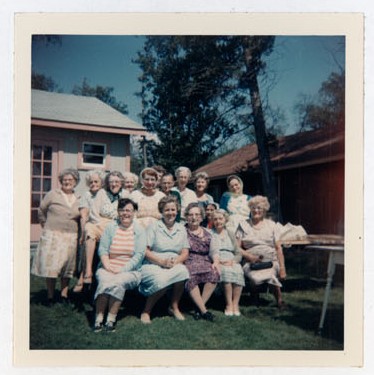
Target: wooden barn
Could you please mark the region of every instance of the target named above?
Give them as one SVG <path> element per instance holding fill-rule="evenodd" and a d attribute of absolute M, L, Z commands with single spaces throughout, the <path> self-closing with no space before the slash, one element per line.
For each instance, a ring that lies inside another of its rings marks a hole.
<path fill-rule="evenodd" d="M 344 164 L 345 136 L 343 128 L 328 128 L 315 131 L 307 131 L 288 136 L 279 137 L 270 143 L 270 153 L 273 170 L 275 174 L 282 213 L 284 223 L 289 222 L 303 226 L 310 233 L 319 233 L 344 234 Z M 218 203 L 223 192 L 227 190 L 226 177 L 232 174 L 238 174 L 244 181 L 244 192 L 251 195 L 262 194 L 261 169 L 259 164 L 257 144 L 249 144 L 214 161 L 200 168 L 196 171 L 206 171 L 211 178 L 209 191 Z"/>
<path fill-rule="evenodd" d="M 85 181 L 85 175 L 90 169 L 117 170 L 124 172 L 130 170 L 130 135 L 146 135 L 145 128 L 96 98 L 48 92 L 32 89 L 31 123 L 31 242 L 38 241 L 41 229 L 37 217 L 37 210 L 42 199 L 48 191 L 58 186 L 58 173 L 65 168 L 72 167 L 80 171 L 81 181 L 77 188 L 78 193 L 86 190 Z"/>

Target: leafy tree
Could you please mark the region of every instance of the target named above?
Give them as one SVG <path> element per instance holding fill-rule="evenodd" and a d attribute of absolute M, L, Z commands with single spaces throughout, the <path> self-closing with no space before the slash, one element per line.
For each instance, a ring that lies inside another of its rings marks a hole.
<path fill-rule="evenodd" d="M 35 73 L 37 72 L 32 72 L 31 81 L 31 85 L 32 89 L 36 89 L 45 91 L 54 92 L 59 91 L 59 88 L 55 81 L 50 77 L 47 77 L 43 74 Z"/>
<path fill-rule="evenodd" d="M 323 82 L 316 98 L 308 97 L 303 95 L 299 101 L 295 106 L 295 110 L 299 118 L 300 130 L 313 130 L 323 128 L 329 126 L 340 126 L 344 125 L 345 119 L 345 72 L 343 69 L 340 73 L 332 72 L 327 80 Z"/>
<path fill-rule="evenodd" d="M 89 85 L 88 80 L 84 78 L 81 85 L 75 85 L 72 91 L 72 93 L 76 95 L 87 96 L 95 97 L 114 108 L 123 114 L 128 114 L 128 110 L 126 104 L 117 100 L 112 94 L 115 89 L 112 87 L 106 87 L 98 85 L 94 87 Z"/>
<path fill-rule="evenodd" d="M 142 121 L 149 131 L 157 133 L 160 142 L 152 146 L 154 160 L 168 168 L 174 168 L 180 165 L 185 165 L 193 169 L 205 164 L 213 153 L 235 135 L 254 126 L 256 141 L 258 145 L 260 162 L 262 167 L 264 193 L 269 197 L 275 214 L 279 213 L 276 190 L 267 147 L 268 137 L 265 124 L 265 119 L 258 82 L 258 77 L 265 72 L 266 65 L 263 57 L 271 53 L 273 48 L 275 37 L 269 36 L 152 36 L 147 38 L 143 51 L 139 53 L 136 61 L 140 66 L 143 72 L 140 78 L 142 85 L 141 97 L 143 104 Z"/>

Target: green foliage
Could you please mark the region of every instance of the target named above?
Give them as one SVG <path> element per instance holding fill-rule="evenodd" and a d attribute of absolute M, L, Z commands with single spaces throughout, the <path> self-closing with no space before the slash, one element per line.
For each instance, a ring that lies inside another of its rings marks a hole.
<path fill-rule="evenodd" d="M 126 104 L 117 100 L 113 95 L 114 87 L 106 87 L 98 85 L 94 87 L 89 85 L 88 80 L 84 78 L 81 85 L 75 85 L 72 91 L 72 93 L 76 95 L 87 96 L 95 97 L 117 110 L 123 114 L 128 114 L 128 110 Z"/>
<path fill-rule="evenodd" d="M 250 81 L 265 70 L 265 64 L 261 56 L 271 53 L 275 37 L 249 36 L 149 36 L 136 61 L 144 73 L 139 77 L 143 87 L 140 95 L 143 105 L 142 119 L 144 124 L 149 131 L 157 134 L 159 142 L 152 145 L 152 154 L 157 163 L 171 170 L 180 165 L 185 165 L 193 169 L 204 164 L 213 153 L 235 135 L 253 126 L 249 97 Z"/>
<path fill-rule="evenodd" d="M 323 82 L 316 98 L 311 98 L 304 95 L 295 106 L 295 112 L 299 115 L 300 130 L 319 129 L 329 126 L 333 127 L 340 126 L 344 126 L 345 120 L 345 72 L 344 70 L 339 73 L 332 73 L 327 80 Z"/>
<path fill-rule="evenodd" d="M 31 80 L 31 85 L 32 89 L 34 89 L 52 92 L 56 92 L 59 90 L 58 86 L 54 80 L 50 77 L 46 77 L 45 75 L 41 74 L 39 74 L 33 71 L 32 73 Z"/>

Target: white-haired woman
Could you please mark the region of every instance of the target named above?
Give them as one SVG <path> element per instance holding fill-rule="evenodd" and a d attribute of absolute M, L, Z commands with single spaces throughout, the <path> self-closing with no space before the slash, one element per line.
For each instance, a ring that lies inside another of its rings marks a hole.
<path fill-rule="evenodd" d="M 266 197 L 257 195 L 251 198 L 248 203 L 251 213 L 250 218 L 240 223 L 236 233 L 236 237 L 240 246 L 243 259 L 246 262 L 243 267 L 244 274 L 249 280 L 253 297 L 257 300 L 257 286 L 267 282 L 270 285 L 279 308 L 283 307 L 281 288 L 281 280 L 286 278 L 286 273 L 284 257 L 282 247 L 279 243 L 279 228 L 275 222 L 266 218 L 266 214 L 270 208 L 269 200 Z M 262 265 L 267 265 L 269 268 L 260 269 Z"/>
<path fill-rule="evenodd" d="M 38 212 L 39 221 L 43 229 L 37 250 L 33 260 L 31 273 L 38 276 L 46 278 L 47 294 L 47 304 L 51 305 L 54 301 L 55 286 L 57 277 L 61 279 L 61 289 L 60 296 L 63 301 L 67 301 L 69 281 L 73 276 L 75 269 L 78 240 L 78 228 L 80 215 L 79 210 L 79 196 L 75 194 L 74 190 L 80 179 L 78 170 L 69 168 L 63 170 L 59 175 L 60 188 L 48 192 L 41 203 Z"/>
<path fill-rule="evenodd" d="M 219 257 L 221 270 L 220 281 L 223 285 L 226 303 L 225 314 L 227 316 L 240 316 L 239 303 L 243 287 L 245 286 L 244 274 L 240 263 L 242 258 L 241 251 L 238 245 L 234 234 L 229 232 L 225 227 L 227 221 L 229 216 L 225 210 L 221 209 L 217 209 L 212 213 L 214 227 L 212 231 L 213 235 L 213 248 L 219 253 Z"/>
<path fill-rule="evenodd" d="M 195 191 L 197 198 L 198 203 L 204 207 L 206 209 L 207 205 L 210 203 L 214 203 L 214 200 L 212 196 L 207 193 L 206 193 L 209 183 L 210 180 L 208 175 L 206 172 L 202 171 L 203 172 L 198 172 L 194 177 L 194 181 Z"/>
<path fill-rule="evenodd" d="M 192 175 L 191 171 L 188 167 L 180 166 L 175 171 L 176 182 L 177 186 L 172 189 L 178 191 L 181 197 L 181 218 L 185 221 L 185 209 L 190 203 L 197 202 L 197 197 L 195 192 L 187 187 Z"/>
<path fill-rule="evenodd" d="M 139 179 L 139 178 L 136 174 L 129 172 L 125 172 L 123 176 L 124 176 L 124 189 L 125 189 L 130 193 L 136 189 L 138 185 Z"/>
<path fill-rule="evenodd" d="M 102 170 L 91 170 L 86 175 L 86 183 L 89 189 L 82 197 L 80 203 L 79 208 L 81 216 L 81 228 L 82 232 L 80 242 L 84 247 L 83 266 L 78 281 L 73 290 L 73 291 L 77 293 L 82 291 L 85 283 L 88 287 L 92 284 L 93 278 L 93 262 L 96 245 L 100 238 L 106 227 L 112 219 L 108 217 L 103 216 L 102 210 L 105 205 L 110 204 L 110 201 L 105 190 L 103 189 L 105 174 Z"/>
<path fill-rule="evenodd" d="M 130 195 L 130 199 L 137 203 L 138 205 L 137 219 L 144 228 L 161 218 L 161 215 L 158 209 L 158 202 L 166 195 L 158 190 L 158 176 L 157 171 L 152 168 L 147 167 L 141 171 L 140 178 L 142 187 L 138 190 L 133 191 Z"/>

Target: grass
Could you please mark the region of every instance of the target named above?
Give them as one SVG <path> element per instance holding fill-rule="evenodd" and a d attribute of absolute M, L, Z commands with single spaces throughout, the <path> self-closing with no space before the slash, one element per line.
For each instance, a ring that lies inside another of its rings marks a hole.
<path fill-rule="evenodd" d="M 154 350 L 158 349 L 225 350 L 344 350 L 343 313 L 343 285 L 336 285 L 332 289 L 323 332 L 316 336 L 321 310 L 325 281 L 304 276 L 304 271 L 298 266 L 291 273 L 288 265 L 288 278 L 284 283 L 283 296 L 288 308 L 282 311 L 277 310 L 271 293 L 262 293 L 260 308 L 250 304 L 248 292 L 243 293 L 241 301 L 241 317 L 224 317 L 224 296 L 217 292 L 209 302 L 208 307 L 216 316 L 215 322 L 197 321 L 192 319 L 193 306 L 188 296 L 184 296 L 181 302 L 181 308 L 186 317 L 186 321 L 178 321 L 167 315 L 167 298 L 158 301 L 151 325 L 143 325 L 139 318 L 145 299 L 135 291 L 128 292 L 122 305 L 118 318 L 116 333 L 92 333 L 91 328 L 94 317 L 94 310 L 89 297 L 85 300 L 76 299 L 72 305 L 56 304 L 50 307 L 44 306 L 43 302 L 46 298 L 45 281 L 42 279 L 31 276 L 30 312 L 30 349 L 135 349 Z"/>

